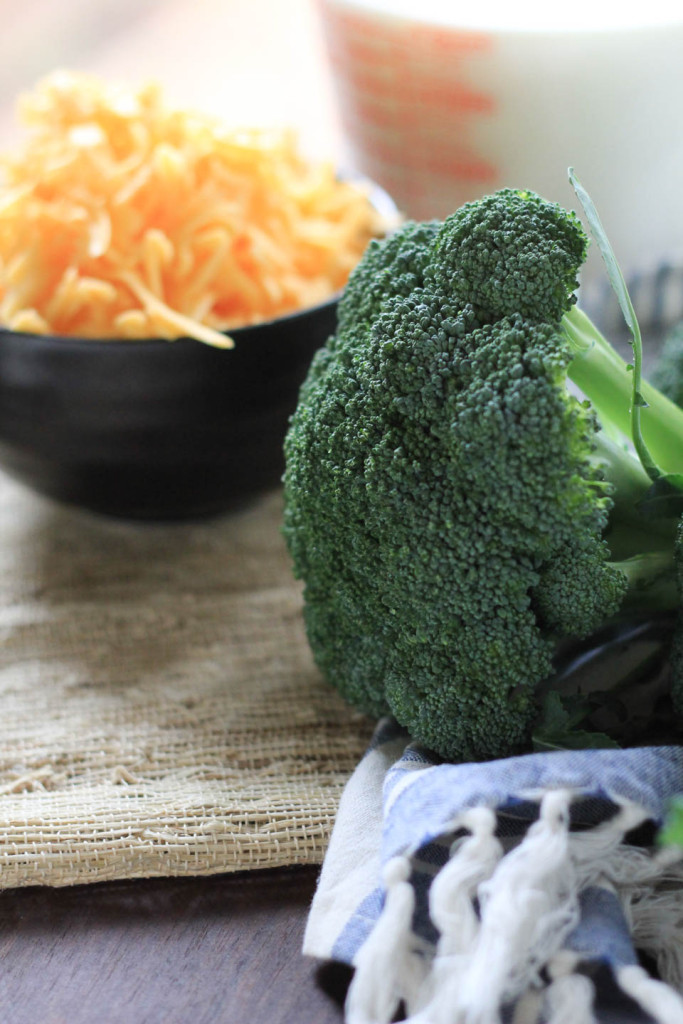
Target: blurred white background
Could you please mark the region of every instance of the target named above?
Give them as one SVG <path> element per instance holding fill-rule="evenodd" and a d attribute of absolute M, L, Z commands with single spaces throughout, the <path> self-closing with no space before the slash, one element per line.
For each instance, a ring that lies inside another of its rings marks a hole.
<path fill-rule="evenodd" d="M 134 86 L 150 80 L 161 82 L 170 103 L 218 114 L 230 125 L 291 125 L 299 130 L 304 149 L 314 156 L 343 160 L 344 150 L 315 0 L 59 0 L 0 0 L 3 28 L 0 46 L 0 147 L 10 145 L 20 134 L 13 115 L 17 93 L 30 88 L 38 78 L 60 67 L 91 72 Z"/>

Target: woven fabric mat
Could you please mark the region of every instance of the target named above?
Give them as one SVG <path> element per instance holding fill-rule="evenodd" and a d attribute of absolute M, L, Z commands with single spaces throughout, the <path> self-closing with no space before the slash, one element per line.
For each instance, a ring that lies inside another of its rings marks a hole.
<path fill-rule="evenodd" d="M 107 520 L 55 505 L 0 476 L 0 888 L 37 884 L 60 885 L 145 876 L 192 875 L 322 861 L 342 788 L 370 739 L 372 723 L 348 709 L 315 670 L 303 635 L 300 587 L 292 581 L 289 561 L 280 535 L 281 495 L 270 494 L 237 513 L 203 524 L 139 525 Z"/>

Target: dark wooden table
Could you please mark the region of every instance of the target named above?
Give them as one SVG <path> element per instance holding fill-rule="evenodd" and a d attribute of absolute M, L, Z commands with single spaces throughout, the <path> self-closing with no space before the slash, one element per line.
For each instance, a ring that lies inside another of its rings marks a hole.
<path fill-rule="evenodd" d="M 203 878 L 132 881 L 61 889 L 34 888 L 0 892 L 0 1021 L 4 1024 L 341 1024 L 340 999 L 348 973 L 321 973 L 315 962 L 301 956 L 303 930 L 317 875 L 317 868 L 296 868 Z"/>
<path fill-rule="evenodd" d="M 351 972 L 342 965 L 319 965 L 300 954 L 306 917 L 316 882 L 317 868 L 292 868 L 203 878 L 132 881 L 62 889 L 34 888 L 0 892 L 0 1024 L 342 1024 L 342 1003 Z M 607 972 L 602 970 L 597 1011 L 601 1024 L 648 1024 L 649 1019 L 618 993 Z"/>

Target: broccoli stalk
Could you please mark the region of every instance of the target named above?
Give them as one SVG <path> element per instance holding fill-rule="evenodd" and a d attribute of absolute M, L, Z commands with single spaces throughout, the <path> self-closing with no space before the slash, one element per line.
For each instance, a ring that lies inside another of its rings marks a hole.
<path fill-rule="evenodd" d="M 579 306 L 574 306 L 562 318 L 562 327 L 570 345 L 573 357 L 568 370 L 568 376 L 589 399 L 604 429 L 614 426 L 626 439 L 632 437 L 632 367 L 623 360 Z M 683 449 L 680 442 L 683 437 L 683 410 L 650 384 L 644 381 L 639 389 L 646 404 L 641 409 L 642 429 L 651 458 L 665 473 L 683 473 Z M 641 458 L 641 463 L 651 465 L 651 460 Z"/>
<path fill-rule="evenodd" d="M 619 295 L 634 337 L 634 365 L 629 368 L 576 305 L 577 273 L 585 258 L 587 238 L 575 215 L 529 192 L 507 189 L 464 206 L 442 223 L 406 224 L 387 240 L 371 243 L 340 301 L 337 332 L 314 358 L 286 439 L 284 532 L 297 576 L 304 580 L 304 617 L 314 658 L 326 677 L 352 704 L 373 715 L 392 713 L 417 739 L 449 759 L 492 757 L 528 748 L 557 652 L 568 639 L 588 636 L 628 608 L 644 612 L 679 606 L 675 569 L 676 525 L 683 509 L 683 412 L 640 380 L 640 340 L 635 319 Z M 569 379 L 585 395 L 581 399 L 568 386 Z"/>
<path fill-rule="evenodd" d="M 562 317 L 562 328 L 573 354 L 566 375 L 587 398 L 599 419 L 601 430 L 596 434 L 594 460 L 612 486 L 613 508 L 608 532 L 611 553 L 624 560 L 619 567 L 628 577 L 631 590 L 642 591 L 651 583 L 660 583 L 665 576 L 665 587 L 657 604 L 660 609 L 677 607 L 673 545 L 678 522 L 683 506 L 676 476 L 683 471 L 683 411 L 648 383 L 643 381 L 640 389 L 646 403 L 641 412 L 643 437 L 647 453 L 645 464 L 628 442 L 632 434 L 632 367 L 626 363 L 577 305 Z M 661 482 L 653 490 L 653 481 Z"/>
<path fill-rule="evenodd" d="M 623 607 L 627 608 L 634 593 L 639 601 L 646 590 L 652 610 L 676 609 L 680 602 L 675 540 L 683 507 L 683 446 L 683 411 L 667 397 L 642 379 L 642 339 L 639 325 L 620 267 L 592 200 L 570 167 L 569 179 L 583 208 L 603 257 L 607 272 L 631 334 L 634 362 L 627 365 L 579 307 L 574 305 L 563 317 L 562 326 L 574 356 L 568 370 L 568 377 L 589 399 L 599 418 L 602 428 L 598 435 L 606 476 L 613 483 L 619 506 L 614 518 L 622 525 L 621 538 L 611 537 L 612 554 L 620 546 L 624 559 L 625 527 L 629 522 L 632 551 L 629 558 L 619 565 L 629 584 Z M 639 473 L 625 443 L 607 446 L 606 430 L 630 439 L 643 471 Z M 643 518 L 649 535 L 647 541 L 643 534 Z"/>

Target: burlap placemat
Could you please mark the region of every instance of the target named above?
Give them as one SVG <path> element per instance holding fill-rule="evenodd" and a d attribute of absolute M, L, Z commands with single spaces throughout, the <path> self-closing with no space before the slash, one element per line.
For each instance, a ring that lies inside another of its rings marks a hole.
<path fill-rule="evenodd" d="M 300 588 L 294 583 L 280 531 L 281 496 L 270 494 L 237 513 L 203 524 L 150 526 L 111 521 L 55 505 L 0 475 L 0 888 L 38 884 L 57 885 L 146 876 L 201 874 L 322 861 L 342 787 L 368 743 L 372 724 L 349 710 L 319 676 L 312 663 L 302 628 Z"/>

